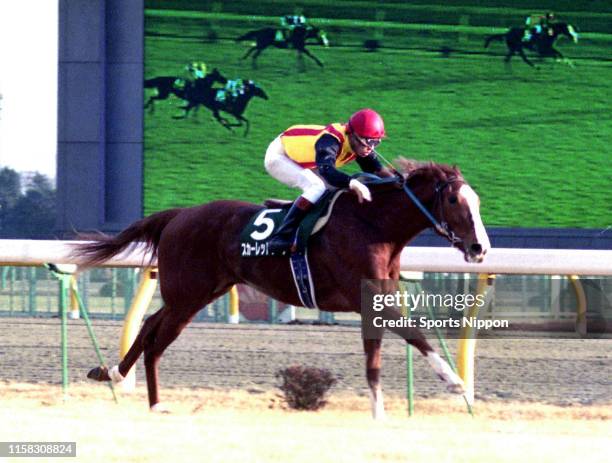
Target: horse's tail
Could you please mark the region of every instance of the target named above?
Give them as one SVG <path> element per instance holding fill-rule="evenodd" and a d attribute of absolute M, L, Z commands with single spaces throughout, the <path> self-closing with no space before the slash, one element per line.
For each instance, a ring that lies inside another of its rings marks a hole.
<path fill-rule="evenodd" d="M 157 213 L 136 222 L 115 236 L 100 234 L 94 236 L 85 234 L 79 235 L 79 238 L 93 240 L 85 243 L 75 245 L 71 256 L 80 258 L 79 266 L 86 267 L 101 263 L 129 248 L 137 246 L 141 242 L 145 242 L 145 252 L 151 252 L 151 261 L 156 256 L 162 232 L 167 225 L 182 209 L 176 208 Z"/>
<path fill-rule="evenodd" d="M 505 39 L 506 35 L 507 34 L 497 34 L 489 36 L 485 39 L 484 47 L 487 49 L 491 41 L 501 41 Z"/>
<path fill-rule="evenodd" d="M 243 35 L 236 38 L 236 42 L 238 42 L 246 40 L 256 40 L 257 36 L 257 31 L 250 31 Z"/>
<path fill-rule="evenodd" d="M 149 79 L 146 79 L 144 82 L 144 87 L 147 88 L 152 88 L 157 87 L 158 78 L 153 78 Z"/>

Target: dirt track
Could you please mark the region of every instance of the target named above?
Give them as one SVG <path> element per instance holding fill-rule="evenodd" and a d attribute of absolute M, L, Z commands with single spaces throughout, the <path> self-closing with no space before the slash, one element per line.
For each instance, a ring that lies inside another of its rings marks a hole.
<path fill-rule="evenodd" d="M 339 380 L 337 388 L 362 394 L 366 393 L 360 331 L 353 327 L 244 325 L 237 326 L 202 324 L 191 324 L 168 350 L 162 360 L 160 374 L 162 388 L 174 386 L 225 388 L 244 388 L 252 391 L 272 389 L 277 384 L 274 375 L 278 369 L 295 363 L 328 368 Z M 559 404 L 578 403 L 612 403 L 612 340 L 534 339 L 479 340 L 477 346 L 476 397 L 482 399 L 539 401 Z M 2 318 L 0 322 L 0 381 L 60 383 L 60 328 L 58 319 L 28 319 Z M 87 370 L 98 363 L 82 321 L 71 321 L 69 329 L 69 373 L 71 381 L 84 381 Z M 383 386 L 386 393 L 405 394 L 405 348 L 402 341 L 391 336 L 384 341 L 383 360 Z M 108 363 L 113 364 L 117 361 L 121 322 L 95 321 L 95 331 Z M 417 353 L 415 364 L 416 396 L 432 396 L 444 393 L 444 387 Z M 143 367 L 140 359 L 138 380 L 143 381 Z M 457 342 L 450 340 L 450 347 L 453 353 Z"/>

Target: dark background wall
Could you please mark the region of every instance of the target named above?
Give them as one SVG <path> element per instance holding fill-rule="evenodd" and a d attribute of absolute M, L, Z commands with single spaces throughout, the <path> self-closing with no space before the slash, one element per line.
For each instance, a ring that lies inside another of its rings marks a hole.
<path fill-rule="evenodd" d="M 143 109 L 144 29 L 144 0 L 60 0 L 59 54 L 58 183 L 58 236 L 71 237 L 75 231 L 98 230 L 112 233 L 120 230 L 143 215 Z M 609 230 L 493 228 L 489 230 L 493 246 L 502 247 L 573 248 L 612 249 L 612 234 Z M 414 243 L 420 245 L 446 245 L 443 240 L 429 232 L 422 235 Z"/>
<path fill-rule="evenodd" d="M 143 128 L 142 96 L 143 74 L 143 2 L 139 0 L 59 0 L 58 171 L 57 175 L 58 217 L 57 227 L 60 235 L 67 236 L 75 231 L 100 230 L 108 232 L 118 231 L 142 215 L 142 176 Z"/>

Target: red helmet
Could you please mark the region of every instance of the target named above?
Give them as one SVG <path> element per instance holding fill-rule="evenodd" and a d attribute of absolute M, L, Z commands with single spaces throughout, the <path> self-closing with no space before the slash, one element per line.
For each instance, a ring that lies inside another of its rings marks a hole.
<path fill-rule="evenodd" d="M 348 123 L 350 131 L 363 138 L 383 138 L 385 135 L 384 123 L 382 117 L 375 111 L 371 109 L 362 109 L 353 114 L 350 118 Z"/>

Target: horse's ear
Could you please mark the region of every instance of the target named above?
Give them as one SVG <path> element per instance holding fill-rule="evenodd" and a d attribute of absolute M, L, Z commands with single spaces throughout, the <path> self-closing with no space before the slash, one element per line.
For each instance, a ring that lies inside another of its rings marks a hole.
<path fill-rule="evenodd" d="M 409 174 L 416 170 L 421 164 L 415 160 L 407 159 L 403 157 L 400 157 L 395 160 L 395 164 L 398 165 L 401 171 L 406 174 Z"/>

